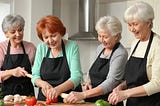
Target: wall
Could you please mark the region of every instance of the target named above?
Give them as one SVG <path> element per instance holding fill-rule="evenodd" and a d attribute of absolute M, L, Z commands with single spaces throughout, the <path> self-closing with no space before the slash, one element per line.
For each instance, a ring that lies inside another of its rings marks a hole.
<path fill-rule="evenodd" d="M 79 16 L 78 15 L 79 0 L 61 0 L 61 12 L 60 16 L 64 23 L 67 29 L 67 32 L 69 36 L 73 35 L 74 33 L 78 32 Z M 81 64 L 84 77 L 84 82 L 85 82 L 87 77 L 86 76 L 92 64 L 95 59 L 95 55 L 96 49 L 99 44 L 99 42 L 97 41 L 75 41 L 79 44 L 80 54 Z M 120 2 L 112 3 L 108 4 L 107 2 L 103 2 L 100 0 L 96 0 L 96 20 L 94 21 L 97 21 L 99 17 L 106 15 L 113 15 L 118 16 L 116 17 L 122 17 L 122 15 L 123 11 L 125 10 L 126 6 L 122 6 L 123 8 L 119 10 L 118 14 L 117 15 L 117 10 L 115 10 L 115 6 L 120 5 L 126 5 L 126 3 Z M 127 44 L 127 42 L 124 42 L 127 48 L 129 48 L 129 46 L 127 46 L 131 44 Z M 122 20 L 122 18 L 121 18 L 121 22 Z M 129 40 L 129 39 L 130 38 L 126 39 Z M 122 39 L 123 41 L 125 40 L 123 39 Z M 111 11 L 113 12 L 110 12 Z"/>
<path fill-rule="evenodd" d="M 34 42 L 35 45 L 37 45 L 40 41 L 38 37 L 37 38 L 36 29 L 36 24 L 41 17 L 52 14 L 52 0 L 47 0 L 47 3 L 46 0 L 13 0 L 13 13 L 15 14 L 19 14 L 23 16 L 26 22 L 25 28 L 25 32 L 24 39 L 30 41 Z"/>
<path fill-rule="evenodd" d="M 3 19 L 6 15 L 10 14 L 10 2 L 11 1 L 7 0 L 6 1 L 5 3 L 3 0 L 1 1 L 0 2 L 0 11 L 1 9 L 0 13 L 0 17 L 1 15 L 0 20 L 0 26 L 2 23 Z M 6 37 L 2 30 L 2 28 L 0 28 L 0 34 L 1 38 L 0 36 L 0 42 L 6 39 Z"/>
<path fill-rule="evenodd" d="M 123 28 L 122 37 L 121 41 L 123 45 L 127 48 L 128 52 L 130 51 L 130 47 L 131 43 L 134 39 L 134 36 L 129 32 L 127 28 L 127 24 L 123 22 L 123 14 L 126 8 L 135 2 L 140 1 L 142 1 L 140 0 L 114 0 L 114 2 L 111 1 L 113 0 L 96 0 L 96 19 L 97 21 L 99 17 L 106 15 L 113 15 L 119 18 L 122 23 Z M 67 29 L 68 36 L 70 36 L 77 32 L 78 32 L 78 19 L 79 21 L 78 6 L 79 8 L 78 1 L 80 0 L 61 0 L 60 7 L 61 5 L 60 12 L 60 17 L 64 23 Z M 84 74 L 84 80 L 86 80 L 86 74 L 88 71 L 91 65 L 94 60 L 95 52 L 96 48 L 99 43 L 98 42 L 90 41 L 87 42 L 83 41 L 75 41 L 79 44 L 81 61 L 82 69 L 82 70 Z M 146 2 L 147 2 L 152 5 L 155 11 L 155 15 L 156 19 L 154 21 L 154 25 L 153 30 L 157 32 L 158 33 L 160 32 L 160 28 L 158 28 L 159 24 L 158 26 L 159 23 L 157 23 L 160 19 L 160 17 L 158 11 L 157 11 L 160 7 L 160 2 L 159 0 L 141 0 Z M 118 10 L 117 8 L 118 6 Z"/>
<path fill-rule="evenodd" d="M 78 1 L 80 0 L 13 0 L 14 2 L 13 6 L 14 12 L 14 13 L 22 15 L 25 19 L 26 20 L 25 33 L 24 39 L 30 41 L 34 42 L 36 46 L 40 41 L 36 35 L 36 29 L 35 31 L 37 21 L 43 16 L 53 13 L 52 9 L 54 9 L 59 8 L 55 14 L 59 16 L 63 22 L 67 29 L 67 33 L 69 37 L 70 36 L 75 33 L 78 32 L 78 18 L 79 20 L 78 11 Z M 128 31 L 127 26 L 123 21 L 123 14 L 126 8 L 130 5 L 137 1 L 142 1 L 140 0 L 114 0 L 115 2 L 108 2 L 108 0 L 101 0 L 96 0 L 97 5 L 96 6 L 96 20 L 100 17 L 106 15 L 114 15 L 118 17 L 122 23 L 123 27 L 123 32 L 121 41 L 129 51 L 130 45 L 130 44 L 134 38 L 133 38 L 132 34 Z M 76 41 L 79 45 L 80 50 L 81 60 L 82 69 L 86 79 L 86 74 L 88 71 L 91 65 L 94 60 L 95 52 L 96 48 L 99 43 L 98 42 L 90 41 L 86 42 Z M 157 32 L 158 33 L 160 33 L 160 28 L 158 28 L 159 26 L 160 15 L 158 11 L 160 8 L 160 1 L 158 0 L 141 0 L 150 3 L 153 7 L 155 11 L 155 15 L 154 26 L 153 30 Z M 52 6 L 52 2 L 54 1 L 58 2 L 60 7 L 57 7 L 53 8 Z M 109 1 L 113 1 L 111 0 L 109 0 Z"/>
<path fill-rule="evenodd" d="M 79 20 L 79 0 L 61 0 L 61 9 L 60 13 L 61 12 L 60 16 L 65 25 L 67 30 L 68 36 L 70 36 L 78 32 Z M 87 74 L 87 73 L 91 65 L 94 60 L 95 53 L 96 47 L 97 47 L 99 43 L 96 41 L 75 41 L 78 43 L 80 51 L 80 55 L 81 63 L 83 73 L 84 77 L 83 75 L 84 80 L 83 80 L 85 83 L 87 76 L 86 78 Z"/>

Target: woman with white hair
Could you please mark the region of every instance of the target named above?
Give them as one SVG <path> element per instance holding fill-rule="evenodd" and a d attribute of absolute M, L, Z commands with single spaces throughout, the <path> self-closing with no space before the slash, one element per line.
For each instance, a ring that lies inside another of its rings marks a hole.
<path fill-rule="evenodd" d="M 0 87 L 2 88 L 3 96 L 10 95 L 18 94 L 23 95 L 34 95 L 34 90 L 33 86 L 31 82 L 31 79 L 26 77 L 26 74 L 30 73 L 31 75 L 31 67 L 33 63 L 36 50 L 36 48 L 31 42 L 25 41 L 23 40 L 24 32 L 25 21 L 23 17 L 19 15 L 7 15 L 3 20 L 2 25 L 2 29 L 8 39 L 0 43 Z"/>
<path fill-rule="evenodd" d="M 67 103 L 74 103 L 80 100 L 85 99 L 85 101 L 90 102 L 94 102 L 99 99 L 107 100 L 109 93 L 119 84 L 120 84 L 124 77 L 124 71 L 125 65 L 127 61 L 128 54 L 126 50 L 120 42 L 122 30 L 122 26 L 120 22 L 117 17 L 111 16 L 103 16 L 105 17 L 101 17 L 97 22 L 95 27 L 98 34 L 98 39 L 101 44 L 99 45 L 97 49 L 95 62 L 94 62 L 89 71 L 89 79 L 85 85 L 84 84 L 84 88 L 83 92 L 71 92 L 68 96 L 64 101 Z M 123 106 L 123 102 L 122 102 L 117 105 L 118 106 Z"/>
<path fill-rule="evenodd" d="M 160 95 L 160 76 L 159 78 L 160 72 L 160 39 L 158 35 L 152 31 L 153 22 L 154 16 L 154 12 L 152 7 L 148 4 L 144 2 L 138 2 L 131 6 L 125 11 L 124 16 L 125 21 L 128 25 L 128 29 L 133 33 L 136 39 L 132 44 L 131 47 L 131 53 L 128 61 L 126 67 L 126 71 L 125 69 L 126 74 L 125 81 L 115 88 L 108 98 L 109 102 L 114 105 L 123 100 L 127 99 L 127 101 L 126 106 L 160 106 L 160 99 L 159 101 Z"/>

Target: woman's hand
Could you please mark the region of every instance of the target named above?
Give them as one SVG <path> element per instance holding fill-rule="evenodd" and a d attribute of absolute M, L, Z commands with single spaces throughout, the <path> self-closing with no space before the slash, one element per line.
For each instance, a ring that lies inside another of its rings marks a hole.
<path fill-rule="evenodd" d="M 71 91 L 73 92 L 69 93 L 69 95 L 64 99 L 64 103 L 75 103 L 84 99 L 85 99 L 85 94 L 82 92 L 77 92 Z"/>
<path fill-rule="evenodd" d="M 19 77 L 23 77 L 21 76 L 25 77 L 25 76 L 28 72 L 23 69 L 25 68 L 18 67 L 11 70 L 12 73 L 12 76 Z"/>
<path fill-rule="evenodd" d="M 120 90 L 122 91 L 118 90 L 115 90 L 117 91 L 113 91 L 108 97 L 108 100 L 110 104 L 115 105 L 119 102 L 120 102 L 128 98 L 125 92 L 125 91 Z"/>
<path fill-rule="evenodd" d="M 113 89 L 113 92 L 119 91 L 123 90 L 122 89 L 120 85 L 116 87 Z"/>
<path fill-rule="evenodd" d="M 43 81 L 41 81 L 41 83 L 39 87 L 41 87 L 41 88 L 43 95 L 47 97 L 49 89 L 53 88 L 51 87 L 53 86 L 48 83 L 49 82 Z"/>
<path fill-rule="evenodd" d="M 84 91 L 92 89 L 92 86 L 89 80 L 82 88 L 83 90 Z"/>
<path fill-rule="evenodd" d="M 47 94 L 46 95 L 47 99 L 53 99 L 58 97 L 61 93 L 56 87 L 54 89 L 53 87 L 47 90 Z"/>

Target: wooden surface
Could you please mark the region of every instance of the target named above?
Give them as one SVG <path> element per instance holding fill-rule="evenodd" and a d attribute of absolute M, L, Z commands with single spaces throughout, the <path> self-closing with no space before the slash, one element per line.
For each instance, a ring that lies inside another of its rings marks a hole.
<path fill-rule="evenodd" d="M 55 103 L 50 106 L 94 106 L 93 103 L 89 103 L 77 104 L 69 104 L 59 103 Z"/>
<path fill-rule="evenodd" d="M 44 104 L 47 106 L 94 106 L 94 103 L 84 103 L 72 104 L 58 103 L 53 103 L 50 105 L 46 105 L 45 102 L 43 101 L 39 101 L 36 103 L 40 102 Z M 17 103 L 10 102 L 7 102 L 6 101 L 5 106 L 15 106 L 13 105 Z M 20 106 L 25 106 L 25 103 L 18 103 L 22 105 Z"/>

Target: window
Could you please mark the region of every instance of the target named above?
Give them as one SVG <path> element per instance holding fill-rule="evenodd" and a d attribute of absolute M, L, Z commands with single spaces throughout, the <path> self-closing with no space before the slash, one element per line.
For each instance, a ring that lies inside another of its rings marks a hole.
<path fill-rule="evenodd" d="M 4 17 L 9 14 L 11 13 L 11 0 L 0 0 L 0 42 L 6 39 L 5 34 L 3 33 L 1 25 Z"/>

